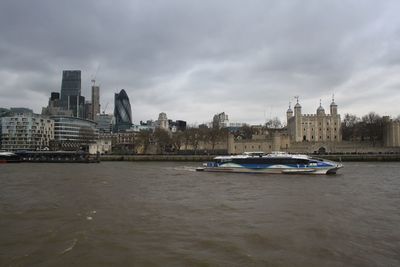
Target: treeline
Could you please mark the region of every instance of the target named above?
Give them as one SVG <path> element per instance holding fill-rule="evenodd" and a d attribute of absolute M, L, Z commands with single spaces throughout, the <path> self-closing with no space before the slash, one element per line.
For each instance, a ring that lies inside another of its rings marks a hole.
<path fill-rule="evenodd" d="M 250 140 L 254 134 L 260 134 L 268 129 L 273 129 L 282 128 L 282 125 L 278 118 L 271 119 L 266 125 L 261 127 L 253 127 L 248 125 L 244 125 L 236 129 L 232 129 L 215 127 L 210 128 L 206 127 L 190 127 L 183 131 L 172 133 L 157 127 L 154 131 L 150 130 L 142 130 L 136 135 L 135 140 L 136 153 L 143 154 L 148 153 L 150 147 L 156 147 L 156 154 L 170 153 L 179 154 L 189 150 L 194 154 L 198 154 L 201 148 L 204 153 L 204 148 L 207 147 L 207 153 L 215 153 L 217 144 L 223 142 L 227 142 L 229 134 L 233 134 L 235 138 Z"/>
<path fill-rule="evenodd" d="M 345 114 L 342 121 L 342 139 L 346 141 L 369 141 L 374 144 L 383 140 L 384 122 L 384 118 L 375 112 L 371 112 L 361 117 L 351 114 Z M 400 119 L 399 115 L 396 120 Z"/>
<path fill-rule="evenodd" d="M 152 145 L 156 146 L 157 153 L 161 154 L 166 153 L 172 153 L 179 154 L 183 150 L 187 150 L 190 148 L 194 154 L 197 154 L 201 144 L 209 146 L 212 153 L 215 152 L 215 149 L 218 142 L 227 141 L 228 135 L 228 130 L 225 128 L 207 128 L 188 128 L 184 131 L 180 131 L 172 133 L 160 128 L 155 129 L 154 131 L 146 130 L 139 132 L 136 140 L 137 146 L 141 147 L 141 151 L 138 153 L 147 153 L 149 147 Z"/>

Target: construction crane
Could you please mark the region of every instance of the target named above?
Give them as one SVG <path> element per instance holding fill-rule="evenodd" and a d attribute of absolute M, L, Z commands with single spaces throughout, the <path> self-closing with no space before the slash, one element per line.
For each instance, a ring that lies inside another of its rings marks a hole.
<path fill-rule="evenodd" d="M 99 63 L 96 69 L 96 71 L 92 79 L 91 78 L 92 86 L 96 86 L 95 85 L 97 74 L 98 72 L 100 67 L 100 63 Z"/>
<path fill-rule="evenodd" d="M 102 113 L 105 114 L 105 110 L 106 111 L 109 104 L 109 102 L 107 102 L 105 108 L 104 108 Z"/>

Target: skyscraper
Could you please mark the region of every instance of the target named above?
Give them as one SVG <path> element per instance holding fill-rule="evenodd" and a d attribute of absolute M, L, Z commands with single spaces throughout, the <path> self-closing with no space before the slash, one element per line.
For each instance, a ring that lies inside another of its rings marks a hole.
<path fill-rule="evenodd" d="M 119 93 L 115 93 L 114 105 L 115 127 L 115 131 L 120 132 L 120 131 L 124 131 L 132 127 L 132 118 L 130 102 L 128 96 L 123 88 Z"/>
<path fill-rule="evenodd" d="M 93 85 L 92 88 L 92 96 L 91 94 L 92 99 L 91 108 L 91 112 L 92 120 L 95 120 L 96 116 L 96 115 L 100 114 L 100 90 L 99 86 L 97 86 Z"/>
<path fill-rule="evenodd" d="M 60 105 L 62 109 L 69 110 L 73 110 L 75 116 L 79 116 L 81 112 L 77 109 L 79 109 L 79 105 L 82 102 L 80 98 L 81 94 L 81 70 L 64 70 L 63 72 L 61 88 L 61 92 Z"/>

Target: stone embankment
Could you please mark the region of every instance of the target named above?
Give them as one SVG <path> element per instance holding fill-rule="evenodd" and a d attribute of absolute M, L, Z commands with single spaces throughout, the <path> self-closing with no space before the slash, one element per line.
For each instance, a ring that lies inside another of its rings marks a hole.
<path fill-rule="evenodd" d="M 359 162 L 368 161 L 370 162 L 377 161 L 381 162 L 400 161 L 400 154 L 343 154 L 345 155 L 337 154 L 330 154 L 328 155 L 317 155 L 317 157 L 323 158 L 328 160 L 339 161 L 352 161 Z"/>
<path fill-rule="evenodd" d="M 102 155 L 100 158 L 101 161 L 186 161 L 199 162 L 210 161 L 216 156 L 210 155 Z M 320 155 L 316 155 L 312 154 L 309 156 L 313 156 L 326 159 L 336 161 L 400 161 L 400 154 L 338 154 Z"/>
<path fill-rule="evenodd" d="M 104 155 L 100 156 L 100 161 L 208 161 L 212 160 L 215 156 L 205 155 Z"/>

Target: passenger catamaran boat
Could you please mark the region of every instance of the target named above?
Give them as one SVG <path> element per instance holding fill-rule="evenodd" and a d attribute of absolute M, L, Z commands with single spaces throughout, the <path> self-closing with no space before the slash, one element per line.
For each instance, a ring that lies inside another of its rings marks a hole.
<path fill-rule="evenodd" d="M 9 163 L 20 162 L 20 160 L 19 156 L 14 153 L 10 152 L 8 152 L 0 151 L 0 163 Z"/>
<path fill-rule="evenodd" d="M 336 174 L 337 170 L 344 166 L 340 163 L 330 161 L 323 159 L 311 157 L 307 155 L 297 154 L 290 154 L 283 152 L 274 152 L 270 154 L 266 154 L 262 152 L 246 152 L 242 155 L 224 156 L 219 156 L 215 157 L 213 162 L 204 163 L 202 167 L 195 169 L 198 171 L 221 172 L 256 173 L 292 174 Z"/>

